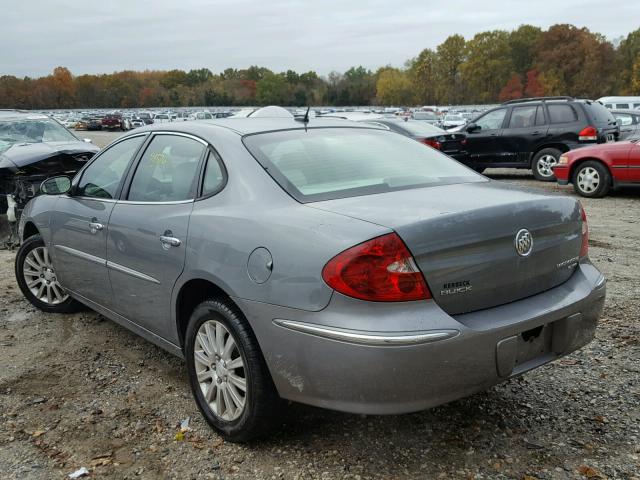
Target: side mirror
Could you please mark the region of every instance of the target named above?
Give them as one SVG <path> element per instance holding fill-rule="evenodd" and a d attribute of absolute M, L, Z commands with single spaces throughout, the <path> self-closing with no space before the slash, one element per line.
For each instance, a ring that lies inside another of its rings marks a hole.
<path fill-rule="evenodd" d="M 92 143 L 92 140 L 89 138 L 83 138 L 83 141 L 86 143 Z"/>
<path fill-rule="evenodd" d="M 49 178 L 42 182 L 40 188 L 40 192 L 47 195 L 58 195 L 66 193 L 70 191 L 71 187 L 71 178 L 64 176 L 57 176 Z"/>
<path fill-rule="evenodd" d="M 471 133 L 480 130 L 481 128 L 480 126 L 472 122 L 470 123 L 468 123 L 465 128 L 468 133 Z"/>

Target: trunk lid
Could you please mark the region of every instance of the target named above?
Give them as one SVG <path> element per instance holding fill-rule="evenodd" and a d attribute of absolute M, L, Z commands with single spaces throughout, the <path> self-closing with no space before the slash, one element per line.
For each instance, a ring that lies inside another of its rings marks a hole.
<path fill-rule="evenodd" d="M 504 304 L 548 290 L 566 281 L 575 269 L 581 246 L 581 216 L 578 202 L 568 197 L 550 195 L 487 182 L 419 188 L 380 194 L 332 200 L 307 204 L 311 207 L 333 212 L 385 226 L 396 231 L 407 245 L 424 275 L 436 302 L 449 314 L 460 314 Z M 517 232 L 527 228 L 533 239 L 533 248 L 529 255 L 520 257 L 515 248 Z"/>

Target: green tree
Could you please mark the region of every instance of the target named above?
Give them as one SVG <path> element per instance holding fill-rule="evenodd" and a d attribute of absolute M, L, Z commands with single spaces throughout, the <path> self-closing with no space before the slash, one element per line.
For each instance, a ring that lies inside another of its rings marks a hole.
<path fill-rule="evenodd" d="M 531 25 L 521 25 L 520 27 L 509 34 L 509 43 L 511 50 L 511 58 L 514 70 L 518 75 L 524 75 L 533 68 L 535 57 L 535 47 L 542 33 L 542 29 Z"/>
<path fill-rule="evenodd" d="M 617 67 L 619 74 L 616 84 L 619 91 L 623 94 L 638 94 L 640 90 L 635 84 L 634 68 L 638 63 L 640 56 L 640 28 L 628 34 L 620 44 L 617 51 Z"/>
<path fill-rule="evenodd" d="M 436 51 L 437 55 L 436 71 L 437 81 L 437 93 L 436 97 L 439 103 L 446 104 L 454 104 L 461 103 L 464 99 L 464 85 L 462 75 L 462 67 L 467 59 L 468 49 L 467 43 L 463 36 L 455 34 L 448 37 L 443 43 L 438 46 Z"/>
<path fill-rule="evenodd" d="M 376 88 L 376 99 L 378 104 L 388 106 L 404 106 L 413 104 L 414 95 L 412 83 L 406 73 L 396 68 L 387 67 L 379 70 L 377 77 Z"/>
<path fill-rule="evenodd" d="M 277 74 L 270 72 L 263 77 L 256 85 L 256 101 L 261 105 L 285 105 L 289 104 L 289 86 L 286 79 L 286 76 L 282 74 Z"/>
<path fill-rule="evenodd" d="M 467 99 L 472 102 L 486 103 L 495 101 L 498 97 L 501 89 L 510 77 L 514 69 L 511 57 L 511 51 L 509 43 L 509 34 L 505 31 L 495 30 L 477 34 L 467 44 L 468 57 L 466 62 L 460 67 L 468 94 Z"/>
<path fill-rule="evenodd" d="M 432 49 L 424 49 L 418 56 L 409 63 L 409 77 L 412 83 L 415 94 L 416 102 L 422 105 L 433 105 L 438 103 L 437 89 L 438 87 L 438 55 Z"/>

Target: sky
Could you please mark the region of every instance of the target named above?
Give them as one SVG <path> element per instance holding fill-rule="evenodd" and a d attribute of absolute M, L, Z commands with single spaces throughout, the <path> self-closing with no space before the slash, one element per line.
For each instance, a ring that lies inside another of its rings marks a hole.
<path fill-rule="evenodd" d="M 2 45 L 0 49 L 0 75 L 35 76 L 47 75 L 57 66 L 66 66 L 75 74 L 151 69 L 156 70 L 207 68 L 217 73 L 229 67 L 240 68 L 257 65 L 280 71 L 291 69 L 301 72 L 313 70 L 322 75 L 360 65 L 374 70 L 383 65 L 401 66 L 425 48 L 434 48 L 451 34 L 458 33 L 468 39 L 478 32 L 494 29 L 512 30 L 525 23 L 545 28 L 556 23 L 569 23 L 598 32 L 612 40 L 626 35 L 640 26 L 640 1 L 568 0 L 421 0 L 100 0 L 21 0 L 2 10 Z"/>

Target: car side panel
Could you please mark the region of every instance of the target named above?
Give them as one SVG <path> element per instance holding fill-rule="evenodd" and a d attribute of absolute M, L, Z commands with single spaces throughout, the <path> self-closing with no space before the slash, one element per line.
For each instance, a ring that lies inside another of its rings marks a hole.
<path fill-rule="evenodd" d="M 635 144 L 631 149 L 629 153 L 628 162 L 628 180 L 632 182 L 640 182 L 640 145 Z"/>

